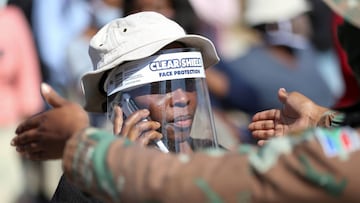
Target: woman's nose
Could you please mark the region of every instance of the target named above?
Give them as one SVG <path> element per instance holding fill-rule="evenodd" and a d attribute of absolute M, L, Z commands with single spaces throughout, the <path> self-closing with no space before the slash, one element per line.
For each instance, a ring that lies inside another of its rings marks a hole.
<path fill-rule="evenodd" d="M 186 91 L 185 91 L 181 88 L 179 88 L 171 92 L 171 104 L 174 106 L 178 106 L 180 107 L 188 105 L 190 101 Z"/>

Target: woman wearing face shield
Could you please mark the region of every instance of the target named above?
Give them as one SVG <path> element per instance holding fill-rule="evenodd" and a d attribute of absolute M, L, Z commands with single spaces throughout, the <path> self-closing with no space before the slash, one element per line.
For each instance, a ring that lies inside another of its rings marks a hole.
<path fill-rule="evenodd" d="M 183 28 L 173 21 L 155 12 L 143 12 L 112 21 L 99 30 L 90 42 L 89 53 L 95 70 L 83 75 L 82 82 L 85 98 L 85 108 L 88 112 L 107 113 L 114 123 L 114 133 L 145 144 L 150 144 L 164 145 L 169 151 L 180 152 L 218 146 L 214 127 L 207 87 L 205 81 L 205 69 L 217 63 L 219 59 L 212 42 L 202 36 L 186 34 Z M 124 93 L 128 94 L 139 111 L 126 112 L 121 102 Z M 125 120 L 123 119 L 119 110 L 123 111 Z M 113 115 L 114 109 L 117 113 Z M 118 110 L 116 106 L 121 106 Z"/>
<path fill-rule="evenodd" d="M 125 136 L 131 140 L 136 141 L 144 145 L 156 145 L 162 152 L 189 152 L 200 149 L 210 147 L 217 147 L 217 140 L 212 127 L 212 118 L 208 104 L 208 97 L 205 83 L 201 54 L 192 48 L 186 48 L 182 43 L 174 42 L 163 48 L 160 52 L 139 61 L 126 63 L 114 69 L 108 74 L 104 85 L 107 89 L 108 94 L 107 105 L 107 111 L 114 124 L 114 133 Z M 148 83 L 142 84 L 141 75 L 146 75 Z M 203 131 L 202 136 L 199 136 L 198 131 Z M 117 84 L 117 80 L 122 82 Z M 126 85 L 127 82 L 132 85 Z"/>

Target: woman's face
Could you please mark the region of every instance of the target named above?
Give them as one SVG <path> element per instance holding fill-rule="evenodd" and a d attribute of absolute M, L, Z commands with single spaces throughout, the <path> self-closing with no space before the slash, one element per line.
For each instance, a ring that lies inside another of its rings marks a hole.
<path fill-rule="evenodd" d="M 194 79 L 177 79 L 179 80 L 165 81 L 149 84 L 146 88 L 149 93 L 143 95 L 138 89 L 135 93 L 134 100 L 140 107 L 149 109 L 151 119 L 160 122 L 163 130 L 166 130 L 168 139 L 176 140 L 180 141 L 184 140 L 189 136 L 197 104 L 197 95 L 195 86 L 196 80 Z"/>

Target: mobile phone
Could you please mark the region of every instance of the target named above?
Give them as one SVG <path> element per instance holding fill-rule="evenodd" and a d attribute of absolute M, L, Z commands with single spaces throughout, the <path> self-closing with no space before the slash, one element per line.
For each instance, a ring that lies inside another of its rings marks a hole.
<path fill-rule="evenodd" d="M 122 109 L 125 116 L 127 117 L 139 109 L 135 102 L 128 93 L 123 93 L 120 101 L 120 105 Z M 163 152 L 168 153 L 169 151 L 161 140 L 156 140 L 155 143 L 159 149 Z M 144 118 L 143 121 L 147 121 L 151 120 L 150 117 L 146 117 L 148 118 Z"/>

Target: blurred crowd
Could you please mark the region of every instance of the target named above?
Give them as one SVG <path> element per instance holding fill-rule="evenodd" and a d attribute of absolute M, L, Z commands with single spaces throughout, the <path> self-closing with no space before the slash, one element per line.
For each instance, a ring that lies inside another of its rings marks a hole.
<path fill-rule="evenodd" d="M 289 91 L 298 91 L 320 105 L 334 109 L 349 106 L 358 100 L 360 91 L 346 62 L 345 56 L 336 40 L 336 26 L 343 21 L 320 0 L 212 0 L 210 4 L 208 0 L 26 0 L 1 0 L 0 19 L 2 30 L 0 36 L 0 95 L 1 100 L 0 129 L 0 177 L 0 196 L 4 202 L 48 202 L 55 188 L 61 174 L 61 165 L 58 161 L 36 162 L 21 159 L 10 146 L 10 141 L 14 134 L 15 127 L 25 118 L 47 108 L 39 93 L 39 86 L 42 81 L 47 82 L 65 97 L 83 104 L 84 100 L 79 79 L 83 73 L 92 70 L 92 64 L 88 54 L 88 42 L 98 29 L 113 19 L 139 11 L 150 10 L 159 12 L 179 23 L 189 33 L 204 35 L 213 41 L 220 55 L 221 62 L 212 68 L 208 69 L 206 74 L 218 137 L 229 143 L 256 143 L 255 139 L 250 136 L 247 127 L 253 114 L 266 109 L 281 108 L 281 104 L 276 96 L 278 89 L 282 87 Z M 89 112 L 93 126 L 108 128 L 110 124 L 106 119 L 106 115 Z"/>

